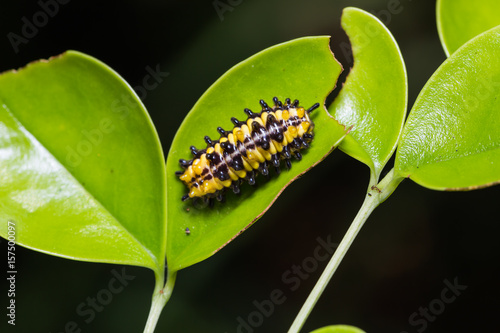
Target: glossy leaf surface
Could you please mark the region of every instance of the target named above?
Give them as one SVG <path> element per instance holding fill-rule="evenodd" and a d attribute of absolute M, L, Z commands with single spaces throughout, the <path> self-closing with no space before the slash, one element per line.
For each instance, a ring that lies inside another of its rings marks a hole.
<path fill-rule="evenodd" d="M 457 0 L 437 0 L 437 22 L 439 35 L 445 52 L 448 56 L 454 52 L 461 46 L 474 37 L 500 24 L 500 1 L 496 0 L 483 0 L 479 1 Z"/>
<path fill-rule="evenodd" d="M 163 268 L 165 236 L 165 167 L 159 140 L 150 119 L 141 102 L 126 82 L 107 66 L 93 58 L 77 52 L 70 51 L 49 60 L 33 63 L 18 71 L 9 71 L 0 75 L 0 204 L 1 236 L 6 237 L 7 220 L 15 222 L 17 243 L 32 249 L 58 256 L 79 260 L 137 265 L 159 270 Z"/>
<path fill-rule="evenodd" d="M 395 169 L 401 176 L 410 178 L 422 186 L 438 190 L 473 189 L 500 182 L 500 26 L 476 37 L 450 56 L 429 80 L 419 95 L 406 123 L 396 158 Z"/>
<path fill-rule="evenodd" d="M 341 68 L 329 49 L 329 37 L 306 37 L 272 47 L 263 51 L 236 65 L 211 86 L 195 105 L 186 118 L 175 137 L 167 161 L 168 205 L 167 261 L 170 269 L 177 270 L 205 259 L 219 250 L 258 219 L 270 206 L 287 185 L 325 157 L 345 135 L 345 128 L 329 116 L 324 108 L 320 108 L 311 113 L 315 126 L 315 137 L 310 148 L 304 151 L 302 161 L 293 161 L 291 170 L 282 169 L 281 175 L 277 176 L 272 169 L 269 181 L 262 176 L 257 177 L 257 186 L 253 187 L 246 184 L 242 186 L 240 195 L 236 195 L 229 190 L 224 204 L 216 202 L 213 208 L 194 206 L 190 200 L 182 203 L 181 198 L 187 191 L 187 187 L 173 174 L 180 169 L 178 160 L 192 158 L 189 147 L 194 144 L 198 149 L 207 147 L 202 138 L 207 134 L 213 139 L 219 139 L 216 129 L 219 125 L 227 130 L 232 129 L 231 116 L 242 120 L 247 118 L 242 109 L 249 108 L 256 112 L 260 112 L 259 100 L 263 99 L 272 105 L 272 98 L 276 95 L 281 101 L 288 97 L 300 100 L 300 105 L 308 108 L 317 102 L 323 104 L 327 95 L 334 87 Z"/>
<path fill-rule="evenodd" d="M 344 325 L 331 325 L 333 326 L 329 326 L 318 329 L 311 332 L 309 333 L 365 333 L 364 331 L 358 328 L 352 326 Z"/>
<path fill-rule="evenodd" d="M 342 17 L 342 26 L 350 39 L 353 52 L 354 64 L 340 93 L 329 108 L 330 113 L 342 123 L 348 126 L 353 126 L 352 130 L 338 148 L 367 165 L 371 170 L 372 176 L 377 180 L 384 166 L 395 150 L 402 128 L 405 117 L 407 105 L 407 80 L 406 71 L 403 59 L 397 44 L 390 32 L 377 18 L 366 12 L 356 8 L 345 8 Z"/>

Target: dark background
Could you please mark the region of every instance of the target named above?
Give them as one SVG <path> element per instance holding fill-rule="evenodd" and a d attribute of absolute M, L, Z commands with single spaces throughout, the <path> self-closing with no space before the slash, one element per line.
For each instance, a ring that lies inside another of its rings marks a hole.
<path fill-rule="evenodd" d="M 383 14 L 393 0 L 371 1 L 232 0 L 232 11 L 224 12 L 222 21 L 211 1 L 117 1 L 73 0 L 59 7 L 59 12 L 15 53 L 7 37 L 9 31 L 20 35 L 24 16 L 30 20 L 41 8 L 37 1 L 3 1 L 0 5 L 0 71 L 21 67 L 34 60 L 59 54 L 71 48 L 99 58 L 120 73 L 132 86 L 141 85 L 147 66 L 171 73 L 157 89 L 148 92 L 144 101 L 158 130 L 166 155 L 177 127 L 200 95 L 223 73 L 238 62 L 269 46 L 298 37 L 312 35 L 332 35 L 332 47 L 338 59 L 348 68 L 348 58 L 337 46 L 347 38 L 340 28 L 341 9 L 350 5 L 375 12 L 388 26 L 399 43 L 407 65 L 410 90 L 410 106 L 429 77 L 445 58 L 438 37 L 435 22 L 435 0 L 400 0 L 400 14 L 387 16 Z M 411 326 L 408 318 L 421 307 L 438 304 L 446 280 L 468 286 L 438 317 L 427 323 L 426 332 L 498 331 L 497 314 L 500 307 L 498 284 L 500 251 L 498 202 L 500 187 L 461 193 L 446 193 L 427 190 L 407 180 L 369 219 L 306 323 L 303 333 L 325 325 L 342 323 L 356 325 L 369 332 L 423 332 L 423 325 Z M 218 254 L 179 273 L 173 295 L 162 314 L 156 332 L 237 332 L 239 317 L 246 319 L 256 310 L 254 302 L 268 300 L 273 289 L 281 289 L 286 298 L 253 332 L 286 332 L 323 269 L 325 262 L 293 291 L 281 278 L 285 272 L 312 255 L 319 237 L 339 242 L 362 202 L 368 181 L 368 168 L 336 150 L 320 165 L 289 187 L 262 219 Z M 152 272 L 143 268 L 125 266 L 126 274 L 136 277 L 88 324 L 76 311 L 77 306 L 107 287 L 114 269 L 121 272 L 122 266 L 78 262 L 50 256 L 18 247 L 17 254 L 16 327 L 6 331 L 27 332 L 63 332 L 67 322 L 75 321 L 82 332 L 142 332 L 149 310 L 154 281 Z M 1 283 L 2 309 L 7 307 L 5 279 Z M 2 311 L 0 327 L 6 327 L 6 309 Z M 6 254 L 6 242 L 1 240 L 2 253 Z"/>

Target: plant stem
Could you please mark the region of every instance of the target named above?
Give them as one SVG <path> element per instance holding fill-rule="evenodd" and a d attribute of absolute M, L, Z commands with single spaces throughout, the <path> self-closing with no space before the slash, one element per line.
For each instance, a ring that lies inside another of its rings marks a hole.
<path fill-rule="evenodd" d="M 157 324 L 160 315 L 164 307 L 168 301 L 172 293 L 176 278 L 177 271 L 172 272 L 168 271 L 167 280 L 163 288 L 163 275 L 159 276 L 156 276 L 156 283 L 155 290 L 153 295 L 151 308 L 145 328 L 143 333 L 153 333 Z"/>
<path fill-rule="evenodd" d="M 319 298 L 328 284 L 343 258 L 363 225 L 374 209 L 389 197 L 404 178 L 397 176 L 395 179 L 394 172 L 393 168 L 377 186 L 371 186 L 359 211 L 328 264 L 298 314 L 288 332 L 289 333 L 298 333 L 303 326 L 305 322 Z"/>

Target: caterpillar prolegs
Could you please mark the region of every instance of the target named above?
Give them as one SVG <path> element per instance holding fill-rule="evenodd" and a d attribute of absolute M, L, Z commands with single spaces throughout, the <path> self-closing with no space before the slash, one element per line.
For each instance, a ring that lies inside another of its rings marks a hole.
<path fill-rule="evenodd" d="M 175 173 L 188 186 L 188 193 L 182 197 L 183 201 L 192 198 L 202 198 L 204 202 L 211 203 L 214 197 L 221 202 L 224 198 L 224 191 L 230 187 L 234 193 L 239 193 L 241 183 L 246 180 L 251 186 L 255 184 L 256 172 L 265 176 L 269 175 L 269 168 L 274 167 L 276 173 L 280 175 L 280 162 L 284 161 L 287 169 L 291 169 L 291 159 L 293 155 L 298 161 L 302 159 L 301 150 L 307 148 L 313 139 L 314 124 L 309 114 L 321 104 L 317 103 L 307 109 L 300 107 L 298 99 L 293 102 L 288 98 L 283 103 L 274 96 L 272 108 L 260 99 L 261 113 L 255 113 L 247 108 L 243 110 L 248 116 L 247 121 L 240 121 L 233 117 L 231 120 L 235 127 L 230 131 L 217 127 L 220 137 L 217 141 L 205 136 L 207 148 L 199 150 L 192 145 L 190 149 L 194 157 L 191 161 L 182 159 L 178 162 L 184 170 Z"/>

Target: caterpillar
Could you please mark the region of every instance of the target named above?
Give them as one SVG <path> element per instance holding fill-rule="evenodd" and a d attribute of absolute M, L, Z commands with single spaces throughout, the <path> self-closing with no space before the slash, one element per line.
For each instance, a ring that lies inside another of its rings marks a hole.
<path fill-rule="evenodd" d="M 283 159 L 287 169 L 291 169 L 291 157 L 293 156 L 298 160 L 302 159 L 301 150 L 309 147 L 310 143 L 313 139 L 314 124 L 309 114 L 321 104 L 317 103 L 308 109 L 299 106 L 299 100 L 292 102 L 288 97 L 284 103 L 273 97 L 274 106 L 270 107 L 264 100 L 259 100 L 262 107 L 261 113 L 255 113 L 246 107 L 244 110 L 248 117 L 246 121 L 240 121 L 234 117 L 230 119 L 234 125 L 233 130 L 227 131 L 218 126 L 217 130 L 220 135 L 219 140 L 213 140 L 208 136 L 204 136 L 207 148 L 198 150 L 195 146 L 189 147 L 194 158 L 190 160 L 180 159 L 179 163 L 183 170 L 175 173 L 188 188 L 188 193 L 182 197 L 182 202 L 192 198 L 202 198 L 205 203 L 213 204 L 213 197 L 220 201 L 224 201 L 224 191 L 230 187 L 236 194 L 240 193 L 240 186 L 244 180 L 251 185 L 255 184 L 256 171 L 265 176 L 269 176 L 269 167 L 274 167 L 276 174 L 280 174 L 280 164 Z"/>

